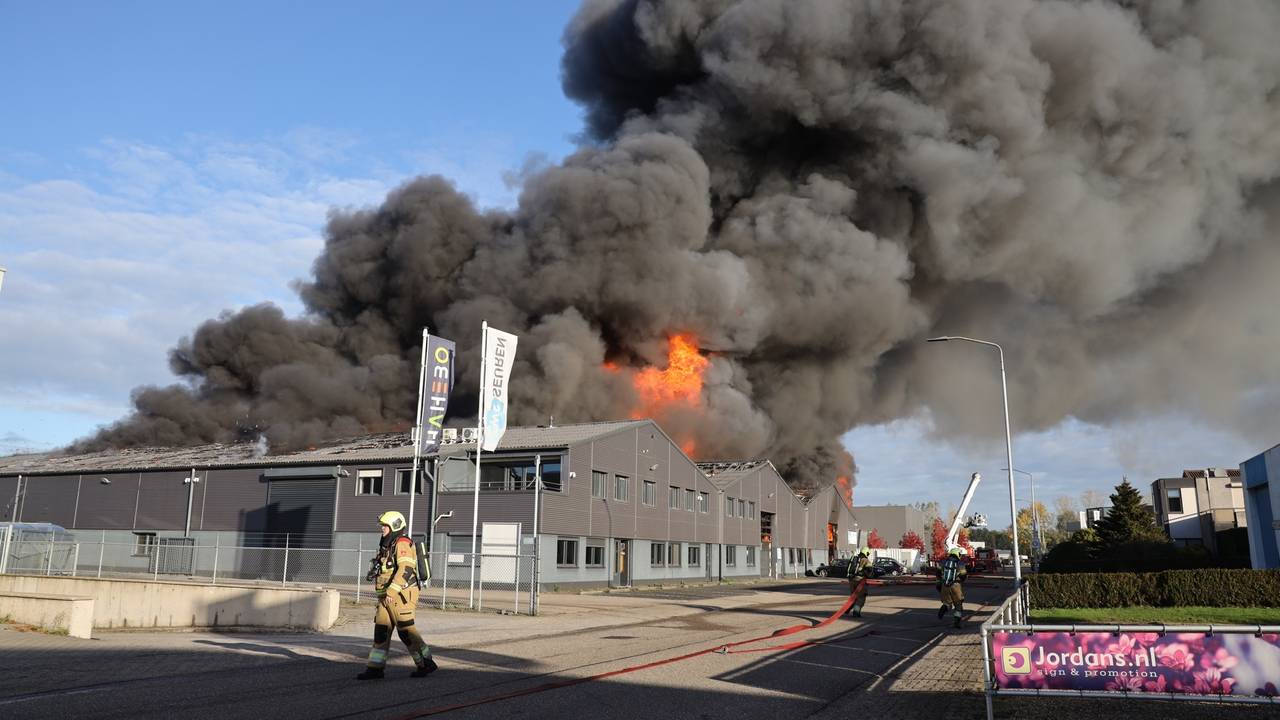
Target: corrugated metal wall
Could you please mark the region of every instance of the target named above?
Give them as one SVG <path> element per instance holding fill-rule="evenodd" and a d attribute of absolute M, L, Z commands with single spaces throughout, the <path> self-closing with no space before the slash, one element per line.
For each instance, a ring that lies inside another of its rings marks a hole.
<path fill-rule="evenodd" d="M 24 522 L 49 522 L 68 528 L 73 527 L 76 505 L 77 490 L 80 483 L 80 475 L 61 475 L 57 476 L 38 476 L 25 479 L 19 519 Z"/>
<path fill-rule="evenodd" d="M 74 527 L 86 529 L 125 530 L 134 528 L 134 518 L 138 500 L 139 473 L 98 473 L 83 476 L 79 486 L 79 498 Z M 105 485 L 100 481 L 105 477 L 111 482 Z"/>
<path fill-rule="evenodd" d="M 137 517 L 134 527 L 141 529 L 168 530 L 183 530 L 185 526 L 189 487 L 182 480 L 189 476 L 189 471 L 168 471 L 141 474 L 141 484 L 137 501 Z M 192 518 L 199 518 L 199 507 L 193 507 Z M 201 501 L 200 492 L 193 499 L 193 504 Z"/>
<path fill-rule="evenodd" d="M 11 521 L 17 518 L 17 509 L 15 504 L 17 499 L 15 495 L 17 487 L 18 481 L 17 477 L 9 477 L 5 478 L 0 478 L 0 521 Z"/>
<path fill-rule="evenodd" d="M 266 505 L 268 483 L 262 478 L 262 468 L 237 468 L 209 471 L 206 479 L 202 480 L 203 489 L 202 496 L 203 501 L 199 530 L 236 530 L 244 532 L 267 532 L 265 513 L 261 511 Z"/>
<path fill-rule="evenodd" d="M 331 546 L 334 518 L 334 501 L 336 485 L 334 479 L 280 479 L 269 482 L 267 526 L 275 533 L 283 532 L 302 536 L 297 546 L 315 548 Z"/>

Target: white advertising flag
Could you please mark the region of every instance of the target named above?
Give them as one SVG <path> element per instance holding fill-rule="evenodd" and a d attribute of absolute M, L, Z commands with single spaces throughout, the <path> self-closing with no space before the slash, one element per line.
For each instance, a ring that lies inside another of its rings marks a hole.
<path fill-rule="evenodd" d="M 483 450 L 492 452 L 496 449 L 506 429 L 510 373 L 515 359 L 518 337 L 514 335 L 489 327 L 485 339 L 481 405 L 483 412 Z"/>

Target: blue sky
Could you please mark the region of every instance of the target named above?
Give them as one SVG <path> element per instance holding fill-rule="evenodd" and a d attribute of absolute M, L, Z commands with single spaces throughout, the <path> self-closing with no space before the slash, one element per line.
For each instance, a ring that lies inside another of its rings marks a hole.
<path fill-rule="evenodd" d="M 220 311 L 266 300 L 298 312 L 289 281 L 306 276 L 321 245 L 321 229 L 329 208 L 373 205 L 391 188 L 415 174 L 442 173 L 487 206 L 510 206 L 517 193 L 503 178 L 533 156 L 557 160 L 573 149 L 581 114 L 559 91 L 560 36 L 577 2 L 401 3 L 19 3 L 0 0 L 0 88 L 6 111 L 0 114 L 0 265 L 7 267 L 0 306 L 0 452 L 54 448 L 126 413 L 132 387 L 170 382 L 165 354 L 177 339 Z M 1164 417 L 1107 429 L 1070 422 L 1049 432 L 1017 435 L 1014 464 L 1037 473 L 1037 499 L 1108 490 L 1126 473 L 1140 486 L 1186 467 L 1231 466 L 1260 450 L 1182 417 Z M 971 471 L 988 477 L 974 505 L 1000 524 L 1008 521 L 1003 444 L 957 446 L 932 438 L 927 415 L 854 431 L 845 436 L 861 467 L 857 503 L 885 503 L 937 499 L 945 506 L 957 502 Z"/>

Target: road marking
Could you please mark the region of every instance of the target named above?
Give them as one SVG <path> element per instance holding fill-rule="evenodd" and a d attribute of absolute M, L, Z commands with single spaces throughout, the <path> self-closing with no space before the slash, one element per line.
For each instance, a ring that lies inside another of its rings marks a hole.
<path fill-rule="evenodd" d="M 829 665 L 805 661 L 797 660 L 790 658 L 778 658 L 778 661 L 825 668 L 829 669 L 860 673 L 873 676 L 878 676 L 876 672 L 846 667 Z"/>

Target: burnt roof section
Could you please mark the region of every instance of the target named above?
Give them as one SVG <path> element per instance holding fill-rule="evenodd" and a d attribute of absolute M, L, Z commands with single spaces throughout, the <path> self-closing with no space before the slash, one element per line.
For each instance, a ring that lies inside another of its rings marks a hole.
<path fill-rule="evenodd" d="M 697 467 L 705 474 L 713 485 L 722 490 L 735 482 L 767 465 L 771 466 L 770 460 L 745 460 L 743 461 L 705 461 L 696 463 Z"/>
<path fill-rule="evenodd" d="M 71 474 L 144 471 L 335 464 L 351 464 L 411 461 L 414 455 L 409 433 L 386 433 L 342 440 L 301 451 L 263 455 L 256 443 L 216 444 L 174 448 L 128 448 L 76 455 L 64 455 L 56 453 L 26 454 L 0 457 L 0 476 Z M 550 427 L 509 427 L 497 447 L 497 452 L 564 448 L 652 422 L 648 419 L 561 425 Z M 474 442 L 443 442 L 438 452 L 428 456 L 461 454 L 471 451 Z"/>

